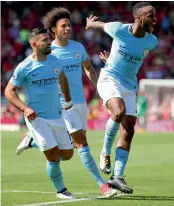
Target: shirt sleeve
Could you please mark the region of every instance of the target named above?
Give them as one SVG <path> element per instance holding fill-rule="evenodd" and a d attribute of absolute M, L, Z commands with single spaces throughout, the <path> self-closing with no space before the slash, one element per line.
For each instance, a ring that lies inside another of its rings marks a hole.
<path fill-rule="evenodd" d="M 155 36 L 154 46 L 153 50 L 154 49 L 158 46 L 158 41 L 156 37 Z"/>
<path fill-rule="evenodd" d="M 56 65 L 55 65 L 59 75 L 63 70 L 63 64 L 61 59 L 60 59 L 56 61 Z"/>
<path fill-rule="evenodd" d="M 81 62 L 84 62 L 88 57 L 86 50 L 82 44 L 81 46 Z"/>
<path fill-rule="evenodd" d="M 14 85 L 18 87 L 22 87 L 21 86 L 24 81 L 25 77 L 25 75 L 22 68 L 20 64 L 16 67 L 16 68 L 14 72 L 12 78 L 11 76 L 10 82 Z"/>
<path fill-rule="evenodd" d="M 115 38 L 119 32 L 122 24 L 121 22 L 112 22 L 108 23 L 105 23 L 104 26 L 104 31 L 109 34 L 112 38 Z"/>
<path fill-rule="evenodd" d="M 151 44 L 151 50 L 154 50 L 158 45 L 158 41 L 156 37 L 156 35 L 155 37 L 152 33 L 151 35 L 151 40 L 150 38 Z"/>

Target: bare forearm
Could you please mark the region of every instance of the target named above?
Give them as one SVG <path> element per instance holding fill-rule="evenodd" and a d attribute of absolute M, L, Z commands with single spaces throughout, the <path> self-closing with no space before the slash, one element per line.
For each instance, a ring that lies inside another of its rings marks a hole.
<path fill-rule="evenodd" d="M 94 85 L 96 88 L 98 78 L 95 70 L 91 64 L 90 66 L 87 67 L 89 68 L 84 68 L 85 70 L 86 75 L 87 75 L 90 80 Z"/>
<path fill-rule="evenodd" d="M 89 27 L 90 28 L 99 29 L 103 29 L 104 28 L 104 24 L 106 23 L 99 21 L 93 21 L 95 22 L 90 22 Z"/>
<path fill-rule="evenodd" d="M 70 102 L 71 100 L 70 92 L 69 89 L 68 85 L 66 85 L 60 84 L 60 87 L 62 92 L 64 96 L 65 102 Z"/>
<path fill-rule="evenodd" d="M 65 102 L 70 102 L 71 101 L 71 97 L 70 93 L 69 86 L 67 78 L 63 75 L 59 78 L 59 82 L 60 88 L 64 96 Z"/>
<path fill-rule="evenodd" d="M 5 91 L 5 96 L 9 102 L 10 102 L 17 108 L 21 111 L 24 112 L 24 110 L 27 106 L 20 100 L 15 91 L 9 91 L 8 89 L 6 90 Z"/>

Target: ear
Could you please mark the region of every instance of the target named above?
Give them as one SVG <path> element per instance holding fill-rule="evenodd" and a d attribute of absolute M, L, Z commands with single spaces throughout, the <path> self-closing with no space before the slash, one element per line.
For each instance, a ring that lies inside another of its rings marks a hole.
<path fill-rule="evenodd" d="M 137 21 L 140 22 L 141 22 L 141 17 L 140 16 L 136 16 Z"/>
<path fill-rule="evenodd" d="M 32 47 L 36 47 L 36 42 L 32 42 Z"/>
<path fill-rule="evenodd" d="M 56 27 L 52 27 L 51 29 L 53 30 L 51 31 L 55 33 L 56 31 Z"/>

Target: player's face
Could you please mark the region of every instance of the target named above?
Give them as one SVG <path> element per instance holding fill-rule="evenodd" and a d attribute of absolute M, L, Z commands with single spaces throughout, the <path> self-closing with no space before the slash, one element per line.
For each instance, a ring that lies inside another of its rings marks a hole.
<path fill-rule="evenodd" d="M 59 20 L 58 20 L 56 24 L 56 29 L 55 33 L 57 37 L 64 40 L 68 40 L 71 39 L 72 33 L 72 29 L 70 20 L 68 18 L 64 18 Z"/>
<path fill-rule="evenodd" d="M 47 55 L 51 53 L 51 40 L 48 34 L 49 33 L 44 33 L 46 34 L 41 34 L 39 35 L 39 39 L 36 43 L 36 46 L 39 51 L 45 55 Z"/>
<path fill-rule="evenodd" d="M 145 30 L 147 32 L 152 33 L 154 31 L 154 27 L 155 27 L 157 21 L 155 9 L 151 6 L 146 6 L 148 7 L 143 7 L 141 10 L 141 15 L 140 20 L 142 24 L 142 26 Z"/>

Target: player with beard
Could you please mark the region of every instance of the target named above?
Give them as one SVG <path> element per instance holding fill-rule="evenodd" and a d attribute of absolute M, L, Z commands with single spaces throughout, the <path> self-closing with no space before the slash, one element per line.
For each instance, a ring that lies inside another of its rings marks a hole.
<path fill-rule="evenodd" d="M 62 117 L 62 107 L 60 102 L 60 98 L 58 94 L 60 90 L 58 84 L 58 78 L 63 90 L 64 97 L 67 101 L 71 101 L 70 93 L 68 83 L 65 75 L 64 75 L 62 66 L 54 55 L 49 55 L 51 52 L 51 39 L 47 32 L 47 29 L 39 28 L 35 28 L 30 33 L 28 39 L 33 51 L 34 52 L 18 65 L 5 90 L 5 96 L 14 106 L 24 113 L 26 124 L 30 132 L 37 143 L 39 150 L 44 153 L 47 161 L 47 173 L 51 181 L 57 192 L 56 197 L 72 199 L 74 197 L 65 187 L 60 165 L 61 159 L 69 160 L 73 155 L 73 146 L 64 121 Z M 19 98 L 17 94 L 17 89 L 21 87 L 21 85 L 24 85 L 27 100 L 27 104 L 24 104 Z M 65 109 L 70 109 L 70 106 Z"/>
<path fill-rule="evenodd" d="M 157 20 L 155 10 L 149 2 L 140 2 L 135 5 L 132 11 L 134 19 L 134 23 L 126 24 L 119 22 L 115 22 L 105 23 L 97 20 L 98 16 L 90 16 L 87 20 L 86 29 L 94 28 L 95 29 L 102 29 L 112 37 L 113 39 L 111 51 L 104 68 L 101 71 L 97 86 L 98 92 L 104 103 L 111 113 L 109 120 L 107 121 L 105 135 L 103 148 L 100 157 L 100 168 L 104 173 L 109 174 L 111 173 L 111 167 L 110 160 L 111 148 L 117 132 L 120 126 L 120 136 L 118 140 L 115 152 L 115 162 L 111 178 L 108 183 L 115 188 L 125 193 L 133 193 L 133 189 L 128 186 L 123 178 L 123 173 L 125 169 L 131 146 L 132 139 L 134 135 L 134 129 L 137 117 L 136 100 L 136 93 L 138 89 L 137 80 L 136 76 L 142 64 L 144 59 L 148 54 L 152 50 L 157 46 L 158 42 L 156 38 L 152 33 Z"/>

